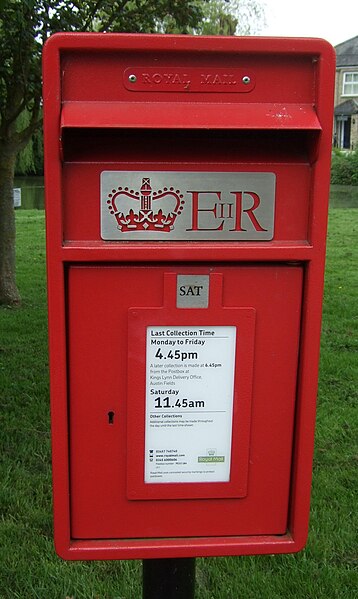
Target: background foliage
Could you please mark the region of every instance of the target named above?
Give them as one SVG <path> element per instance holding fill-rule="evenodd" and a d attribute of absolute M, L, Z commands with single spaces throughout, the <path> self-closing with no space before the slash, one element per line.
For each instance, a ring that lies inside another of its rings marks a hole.
<path fill-rule="evenodd" d="M 343 152 L 337 149 L 334 149 L 332 155 L 331 184 L 350 185 L 358 185 L 358 151 L 350 152 Z"/>

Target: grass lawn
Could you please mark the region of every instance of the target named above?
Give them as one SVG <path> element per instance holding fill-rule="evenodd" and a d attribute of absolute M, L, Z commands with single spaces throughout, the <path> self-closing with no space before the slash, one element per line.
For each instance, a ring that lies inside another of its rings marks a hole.
<path fill-rule="evenodd" d="M 56 556 L 53 548 L 52 531 L 46 305 L 44 221 L 44 211 L 17 211 L 18 250 L 17 255 L 18 283 L 23 300 L 21 308 L 0 310 L 0 469 L 0 599 L 14 598 L 25 599 L 139 599 L 141 595 L 141 562 L 65 562 Z M 358 462 L 357 365 L 357 239 L 358 219 L 356 209 L 331 209 L 328 247 L 320 380 L 310 533 L 307 549 L 296 555 L 203 559 L 197 561 L 197 599 L 353 599 L 358 596 L 357 479 Z"/>

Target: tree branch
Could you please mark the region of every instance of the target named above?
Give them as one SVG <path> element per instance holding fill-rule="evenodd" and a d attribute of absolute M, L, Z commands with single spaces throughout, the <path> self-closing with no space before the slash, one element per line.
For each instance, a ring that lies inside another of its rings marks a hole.
<path fill-rule="evenodd" d="M 88 30 L 96 14 L 101 8 L 103 4 L 103 0 L 98 0 L 93 8 L 90 12 L 88 16 L 81 29 L 82 33 Z"/>
<path fill-rule="evenodd" d="M 105 21 L 99 29 L 99 32 L 104 32 L 108 30 L 118 16 L 118 13 L 123 10 L 128 3 L 128 0 L 123 0 L 123 2 L 119 3 L 115 3 L 109 16 L 106 22 Z"/>
<path fill-rule="evenodd" d="M 18 107 L 14 109 L 11 113 L 7 113 L 6 118 L 6 122 L 8 126 L 12 124 L 25 109 L 26 107 L 27 102 L 27 98 L 24 97 Z"/>
<path fill-rule="evenodd" d="M 14 133 L 11 140 L 12 145 L 16 147 L 17 151 L 19 151 L 25 147 L 36 130 L 40 126 L 42 122 L 42 117 L 39 118 L 40 106 L 40 99 L 38 99 L 36 104 L 33 108 L 30 122 L 22 131 Z"/>

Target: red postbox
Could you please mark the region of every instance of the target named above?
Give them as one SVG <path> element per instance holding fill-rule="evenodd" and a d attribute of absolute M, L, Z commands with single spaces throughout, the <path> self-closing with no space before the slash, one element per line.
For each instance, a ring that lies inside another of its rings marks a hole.
<path fill-rule="evenodd" d="M 334 65 L 334 50 L 323 40 L 98 34 L 59 34 L 50 39 L 44 50 L 44 92 L 48 271 L 55 540 L 58 553 L 67 559 L 110 559 L 182 557 L 292 552 L 301 549 L 307 537 L 313 445 L 330 162 Z"/>

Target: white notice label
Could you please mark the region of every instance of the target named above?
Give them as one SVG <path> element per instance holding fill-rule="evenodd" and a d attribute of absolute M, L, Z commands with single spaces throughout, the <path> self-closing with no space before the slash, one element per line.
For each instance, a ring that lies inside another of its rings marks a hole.
<path fill-rule="evenodd" d="M 152 326 L 147 328 L 146 399 L 145 474 L 145 483 L 226 482 L 230 480 L 234 375 L 236 336 L 236 326 L 172 327 Z"/>

